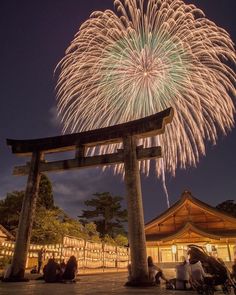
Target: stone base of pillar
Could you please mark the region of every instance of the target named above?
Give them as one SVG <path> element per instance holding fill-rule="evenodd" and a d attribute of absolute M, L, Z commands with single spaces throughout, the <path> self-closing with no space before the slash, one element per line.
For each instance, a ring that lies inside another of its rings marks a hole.
<path fill-rule="evenodd" d="M 145 288 L 156 287 L 157 285 L 153 282 L 151 282 L 147 280 L 148 281 L 144 281 L 132 280 L 134 281 L 129 281 L 124 285 L 127 287 L 138 287 L 136 288 L 140 287 Z"/>

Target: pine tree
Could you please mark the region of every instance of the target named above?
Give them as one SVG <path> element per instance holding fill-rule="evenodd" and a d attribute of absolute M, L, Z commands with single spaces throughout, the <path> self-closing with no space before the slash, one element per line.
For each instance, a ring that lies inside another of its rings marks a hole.
<path fill-rule="evenodd" d="M 235 204 L 234 200 L 227 200 L 221 203 L 216 206 L 217 209 L 229 214 L 235 217 L 236 217 L 236 202 Z"/>
<path fill-rule="evenodd" d="M 85 224 L 89 221 L 93 221 L 97 225 L 97 229 L 100 234 L 102 238 L 108 235 L 113 238 L 120 234 L 125 234 L 125 231 L 123 223 L 127 221 L 127 209 L 122 209 L 121 202 L 123 198 L 119 196 L 113 196 L 108 192 L 101 193 L 94 193 L 95 198 L 93 198 L 84 202 L 86 206 L 95 208 L 91 210 L 83 210 L 80 221 Z"/>

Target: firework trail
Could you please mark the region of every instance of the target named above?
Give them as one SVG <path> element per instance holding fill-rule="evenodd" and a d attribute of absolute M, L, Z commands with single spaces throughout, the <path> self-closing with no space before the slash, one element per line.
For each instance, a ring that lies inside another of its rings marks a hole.
<path fill-rule="evenodd" d="M 87 21 L 83 23 L 58 67 L 60 72 L 57 84 L 58 110 L 62 117 L 64 132 L 78 132 L 122 123 L 151 115 L 172 106 L 176 112 L 172 124 L 168 125 L 164 135 L 140 141 L 145 147 L 156 145 L 162 146 L 164 156 L 163 161 L 156 161 L 156 169 L 159 177 L 165 178 L 165 171 L 169 171 L 174 175 L 177 167 L 184 168 L 190 165 L 196 166 L 199 160 L 200 155 L 205 155 L 205 142 L 209 141 L 215 144 L 220 131 L 224 134 L 233 127 L 235 109 L 231 97 L 235 97 L 235 89 L 236 75 L 230 66 L 236 65 L 234 45 L 228 33 L 206 18 L 203 12 L 193 5 L 186 5 L 182 0 L 114 0 L 115 12 L 110 10 L 94 12 Z M 143 172 L 148 173 L 150 164 L 147 160 L 140 165 Z M 112 151 L 118 147 L 113 145 L 108 147 L 101 147 L 100 152 Z M 115 171 L 119 171 L 121 167 L 116 167 Z"/>

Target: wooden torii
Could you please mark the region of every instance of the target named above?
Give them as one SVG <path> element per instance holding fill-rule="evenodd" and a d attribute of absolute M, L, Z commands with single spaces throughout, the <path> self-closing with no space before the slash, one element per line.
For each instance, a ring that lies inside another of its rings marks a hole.
<path fill-rule="evenodd" d="M 139 166 L 138 161 L 143 160 L 161 157 L 161 147 L 157 147 L 143 148 L 143 146 L 137 146 L 137 139 L 155 136 L 164 133 L 165 125 L 171 122 L 173 117 L 173 109 L 169 108 L 157 114 L 141 119 L 118 125 L 90 131 L 79 133 L 47 138 L 28 140 L 19 140 L 7 139 L 7 143 L 12 149 L 12 153 L 23 156 L 31 156 L 31 161 L 24 166 L 14 167 L 13 175 L 28 175 L 28 179 L 19 222 L 13 259 L 10 280 L 15 281 L 20 281 L 24 280 L 26 262 L 37 198 L 40 179 L 40 173 L 74 169 L 89 167 L 109 165 L 124 163 L 125 173 L 125 181 L 127 193 L 128 223 L 128 233 L 131 256 L 131 267 L 132 279 L 131 284 L 145 284 L 148 280 L 148 272 L 146 252 L 146 242 L 144 230 L 144 220 Z M 123 142 L 123 149 L 111 154 L 86 156 L 86 148 Z M 62 152 L 75 150 L 75 157 L 72 159 L 48 162 L 44 158 L 45 154 Z"/>

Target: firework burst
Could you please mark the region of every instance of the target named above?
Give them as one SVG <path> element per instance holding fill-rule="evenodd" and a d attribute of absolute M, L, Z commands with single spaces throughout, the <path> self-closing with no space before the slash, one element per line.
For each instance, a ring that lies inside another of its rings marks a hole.
<path fill-rule="evenodd" d="M 110 10 L 94 12 L 87 21 L 83 23 L 58 67 L 60 71 L 57 85 L 58 105 L 58 110 L 62 117 L 64 132 L 78 132 L 122 123 L 144 117 L 161 111 L 170 106 L 174 108 L 175 114 L 172 124 L 166 127 L 166 134 L 153 138 L 149 138 L 140 143 L 147 147 L 154 145 L 161 145 L 164 155 L 161 165 L 158 160 L 156 166 L 158 175 L 163 175 L 163 171 L 168 171 L 174 174 L 178 166 L 184 168 L 189 165 L 196 165 L 199 160 L 200 155 L 205 154 L 205 142 L 210 141 L 215 145 L 219 131 L 225 133 L 233 127 L 235 110 L 231 97 L 235 97 L 235 84 L 236 76 L 231 67 L 236 64 L 234 45 L 228 33 L 206 18 L 203 12 L 192 5 L 186 5 L 182 0 L 115 0 L 115 12 Z M 142 162 L 142 170 L 147 173 L 149 169 L 149 161 Z M 101 147 L 101 152 L 110 151 L 118 146 Z"/>

